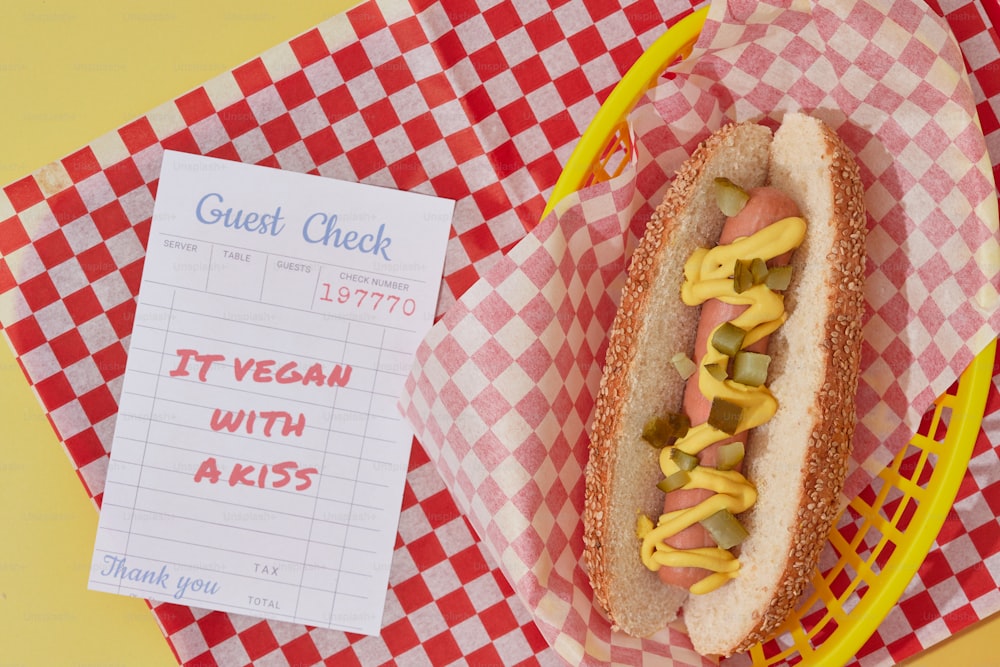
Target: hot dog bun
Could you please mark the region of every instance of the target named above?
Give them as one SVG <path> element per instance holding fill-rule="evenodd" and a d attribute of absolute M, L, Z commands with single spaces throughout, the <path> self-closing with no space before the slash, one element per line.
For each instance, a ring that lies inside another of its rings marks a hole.
<path fill-rule="evenodd" d="M 676 618 L 680 607 L 696 650 L 706 655 L 739 653 L 768 636 L 786 618 L 804 589 L 838 509 L 853 434 L 863 306 L 865 211 L 858 169 L 849 150 L 828 126 L 811 116 L 787 113 L 777 133 L 753 123 L 727 125 L 705 141 L 678 172 L 663 202 L 658 206 L 633 257 L 610 340 L 592 428 L 584 517 L 585 562 L 598 604 L 609 614 L 613 627 L 636 636 L 650 636 Z M 793 198 L 808 222 L 806 240 L 793 256 L 794 279 L 784 298 L 789 319 L 772 335 L 770 388 L 781 406 L 769 423 L 750 431 L 745 475 L 758 489 L 757 505 L 741 517 L 751 536 L 739 547 L 740 575 L 713 593 L 689 597 L 687 590 L 665 585 L 639 560 L 636 513 L 658 516 L 663 504 L 657 453 L 639 435 L 650 416 L 680 406 L 686 382 L 673 368 L 670 359 L 678 352 L 691 356 L 700 309 L 684 305 L 679 296 L 684 264 L 696 247 L 714 247 L 725 218 L 715 203 L 712 179 L 724 176 L 748 189 L 768 183 L 780 188 Z"/>

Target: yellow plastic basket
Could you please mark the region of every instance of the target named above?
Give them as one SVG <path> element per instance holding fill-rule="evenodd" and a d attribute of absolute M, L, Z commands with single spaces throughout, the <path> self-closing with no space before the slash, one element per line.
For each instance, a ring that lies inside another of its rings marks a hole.
<path fill-rule="evenodd" d="M 996 340 L 975 358 L 950 391 L 941 396 L 912 440 L 878 476 L 871 487 L 850 502 L 828 537 L 838 561 L 812 573 L 812 584 L 794 612 L 771 639 L 749 650 L 754 665 L 844 665 L 876 630 L 920 566 L 950 512 L 980 429 L 996 351 Z M 546 213 L 563 197 L 585 186 L 615 177 L 628 163 L 631 147 L 625 120 L 635 104 L 671 63 L 688 55 L 704 24 L 707 8 L 691 14 L 674 25 L 639 58 L 608 97 L 581 138 L 552 192 Z"/>

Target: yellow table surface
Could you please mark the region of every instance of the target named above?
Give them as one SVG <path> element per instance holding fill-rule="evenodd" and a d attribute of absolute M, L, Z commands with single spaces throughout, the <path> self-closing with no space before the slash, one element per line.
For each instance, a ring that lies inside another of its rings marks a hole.
<path fill-rule="evenodd" d="M 0 180 L 3 185 L 71 152 L 136 117 L 356 3 L 352 0 L 312 3 L 279 3 L 257 0 L 221 3 L 187 0 L 159 4 L 122 0 L 82 3 L 63 0 L 40 2 L 6 2 L 0 8 Z M 5 342 L 0 345 L 0 522 L 0 667 L 82 665 L 158 667 L 177 664 L 150 611 L 142 600 L 88 591 L 86 586 L 97 515 Z M 1000 626 L 1000 619 L 982 623 L 907 663 L 920 666 L 997 664 L 989 638 Z"/>

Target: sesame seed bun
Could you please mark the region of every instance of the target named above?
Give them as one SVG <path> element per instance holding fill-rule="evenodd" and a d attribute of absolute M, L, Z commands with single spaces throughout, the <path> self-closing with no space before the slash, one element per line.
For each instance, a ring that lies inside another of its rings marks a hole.
<path fill-rule="evenodd" d="M 744 650 L 770 635 L 794 607 L 810 576 L 837 513 L 853 434 L 863 306 L 865 212 L 862 188 L 854 158 L 838 136 L 819 119 L 800 114 L 787 114 L 776 134 L 756 123 L 729 124 L 708 138 L 678 172 L 663 202 L 658 206 L 631 261 L 619 311 L 613 325 L 592 427 L 584 516 L 585 562 L 598 604 L 608 613 L 614 628 L 636 636 L 649 636 L 677 617 L 680 607 L 696 650 L 706 655 L 727 655 Z M 789 318 L 771 337 L 771 389 L 781 405 L 774 419 L 750 433 L 745 473 L 758 490 L 757 505 L 740 517 L 751 535 L 739 549 L 740 575 L 711 594 L 690 597 L 686 590 L 660 583 L 658 575 L 642 565 L 635 529 L 637 512 L 656 518 L 662 510 L 663 494 L 654 486 L 661 478 L 657 452 L 640 438 L 644 423 L 655 414 L 680 409 L 685 383 L 669 361 L 678 351 L 691 357 L 700 309 L 683 305 L 679 295 L 684 263 L 696 247 L 714 247 L 725 218 L 715 204 L 712 180 L 722 175 L 749 189 L 766 183 L 778 187 L 794 199 L 809 224 L 806 240 L 793 256 L 793 284 L 784 296 Z"/>

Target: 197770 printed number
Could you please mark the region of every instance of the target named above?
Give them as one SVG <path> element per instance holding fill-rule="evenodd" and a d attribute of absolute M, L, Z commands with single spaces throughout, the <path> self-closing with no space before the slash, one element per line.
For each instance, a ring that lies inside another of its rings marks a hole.
<path fill-rule="evenodd" d="M 403 298 L 398 295 L 358 288 L 350 288 L 346 286 L 337 287 L 335 297 L 331 294 L 333 286 L 329 283 L 321 283 L 322 293 L 319 298 L 320 301 L 333 302 L 352 305 L 358 309 L 369 309 L 373 311 L 385 311 L 392 313 L 398 309 L 404 316 L 412 316 L 416 308 L 416 301 L 411 297 Z"/>

